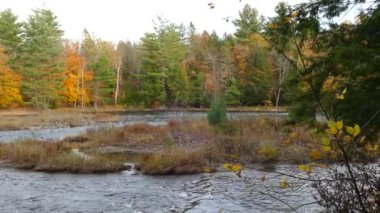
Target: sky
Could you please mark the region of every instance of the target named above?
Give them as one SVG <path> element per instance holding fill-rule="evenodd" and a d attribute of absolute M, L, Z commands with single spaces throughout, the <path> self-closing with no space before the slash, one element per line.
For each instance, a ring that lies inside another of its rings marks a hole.
<path fill-rule="evenodd" d="M 246 3 L 257 9 L 260 15 L 269 16 L 274 16 L 274 8 L 281 0 L 177 0 L 0 0 L 0 11 L 10 8 L 19 18 L 19 21 L 26 21 L 29 15 L 33 14 L 32 9 L 39 8 L 43 8 L 52 10 L 65 33 L 64 38 L 76 40 L 81 40 L 82 33 L 85 28 L 96 36 L 104 40 L 116 42 L 121 40 L 137 42 L 143 36 L 145 32 L 153 32 L 153 21 L 157 16 L 161 16 L 175 23 L 179 24 L 183 23 L 186 26 L 193 22 L 198 32 L 205 30 L 211 32 L 214 30 L 220 35 L 227 33 L 233 33 L 235 29 L 231 22 L 227 22 L 222 18 L 229 17 L 237 17 L 239 12 Z M 290 4 L 295 4 L 305 0 L 284 0 Z M 215 5 L 215 9 L 210 10 L 207 4 L 212 1 Z"/>

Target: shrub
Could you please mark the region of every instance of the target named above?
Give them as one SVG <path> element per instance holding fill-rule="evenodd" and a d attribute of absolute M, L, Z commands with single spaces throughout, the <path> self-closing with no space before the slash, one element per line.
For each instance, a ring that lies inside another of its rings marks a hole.
<path fill-rule="evenodd" d="M 278 151 L 276 147 L 270 144 L 265 144 L 261 146 L 259 152 L 260 156 L 262 157 L 264 162 L 273 161 L 275 161 L 278 157 Z"/>
<path fill-rule="evenodd" d="M 220 99 L 217 99 L 212 103 L 211 108 L 207 115 L 207 118 L 210 125 L 218 125 L 220 124 L 227 119 L 224 102 Z"/>

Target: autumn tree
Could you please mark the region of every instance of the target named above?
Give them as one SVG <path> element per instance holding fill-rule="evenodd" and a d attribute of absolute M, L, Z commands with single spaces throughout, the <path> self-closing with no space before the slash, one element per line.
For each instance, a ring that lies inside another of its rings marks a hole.
<path fill-rule="evenodd" d="M 22 80 L 23 93 L 27 102 L 31 103 L 34 107 L 41 108 L 48 108 L 54 106 L 59 98 L 59 91 L 62 87 L 62 70 L 61 55 L 62 51 L 61 36 L 63 35 L 63 31 L 59 27 L 56 17 L 50 10 L 42 9 L 35 9 L 33 15 L 29 16 L 28 21 L 24 26 L 25 30 L 23 35 L 22 52 L 21 56 L 22 62 Z"/>
<path fill-rule="evenodd" d="M 84 58 L 80 54 L 80 48 L 78 43 L 67 42 L 65 45 L 63 73 L 64 77 L 63 82 L 63 89 L 62 93 L 63 98 L 63 102 L 70 105 L 74 107 L 80 106 L 83 107 L 90 102 L 91 88 L 90 88 L 92 77 L 92 73 L 87 70 L 84 62 Z"/>
<path fill-rule="evenodd" d="M 239 18 L 233 20 L 233 23 L 237 29 L 235 34 L 236 42 L 233 49 L 233 56 L 237 69 L 236 78 L 238 82 L 238 87 L 242 94 L 241 97 L 241 103 L 245 105 L 255 105 L 262 104 L 262 102 L 269 99 L 270 90 L 271 76 L 268 64 L 268 45 L 266 41 L 258 35 L 262 30 L 263 21 L 259 19 L 257 10 L 247 5 L 245 5 L 242 11 L 239 12 Z"/>
<path fill-rule="evenodd" d="M 21 77 L 17 74 L 12 71 L 8 66 L 7 61 L 7 56 L 6 56 L 2 47 L 0 47 L 0 108 L 8 108 L 14 106 L 20 106 L 22 103 L 22 98 L 20 92 L 20 85 Z"/>

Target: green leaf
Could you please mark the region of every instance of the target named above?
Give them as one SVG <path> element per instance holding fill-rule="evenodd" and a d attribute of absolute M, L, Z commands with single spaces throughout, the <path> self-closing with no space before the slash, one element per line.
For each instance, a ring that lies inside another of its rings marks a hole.
<path fill-rule="evenodd" d="M 344 88 L 343 92 L 342 90 L 342 94 L 346 94 L 347 92 L 347 88 Z"/>

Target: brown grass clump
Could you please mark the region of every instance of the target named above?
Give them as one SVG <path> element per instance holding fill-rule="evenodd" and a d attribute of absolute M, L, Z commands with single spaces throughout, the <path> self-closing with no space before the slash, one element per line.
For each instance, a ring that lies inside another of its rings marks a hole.
<path fill-rule="evenodd" d="M 7 164 L 14 167 L 39 171 L 52 172 L 90 173 L 105 172 L 113 172 L 122 170 L 125 168 L 123 158 L 118 158 L 102 156 L 93 156 L 85 157 L 72 152 L 72 144 L 68 144 L 63 142 L 52 142 L 30 141 L 21 141 L 7 144 L 0 144 L 0 160 L 8 162 Z"/>
<path fill-rule="evenodd" d="M 206 158 L 202 150 L 197 150 L 187 151 L 183 150 L 174 149 L 169 152 L 162 154 L 161 153 L 149 155 L 143 158 L 139 168 L 143 174 L 154 175 L 164 175 L 170 174 L 172 175 L 189 174 L 208 172 L 212 171 L 207 163 Z"/>

